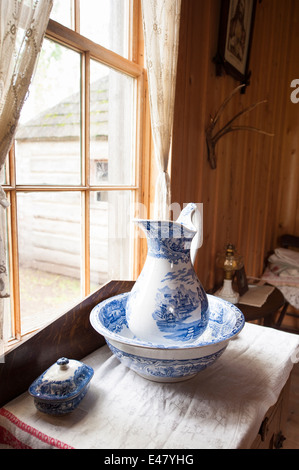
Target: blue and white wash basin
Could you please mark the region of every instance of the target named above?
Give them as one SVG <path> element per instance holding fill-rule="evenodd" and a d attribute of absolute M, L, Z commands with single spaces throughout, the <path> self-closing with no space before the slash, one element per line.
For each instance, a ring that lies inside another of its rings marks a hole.
<path fill-rule="evenodd" d="M 129 328 L 126 316 L 126 306 L 129 293 L 125 293 L 110 298 L 100 303 L 91 311 L 90 320 L 92 327 L 100 334 L 104 336 L 111 351 L 122 363 L 146 379 L 161 382 L 174 382 L 189 379 L 205 368 L 213 364 L 224 352 L 230 340 L 237 336 L 243 328 L 245 320 L 241 311 L 234 305 L 224 300 L 207 294 L 210 312 L 208 324 L 203 334 L 192 342 L 184 343 L 176 345 L 172 344 L 157 344 L 137 338 Z"/>

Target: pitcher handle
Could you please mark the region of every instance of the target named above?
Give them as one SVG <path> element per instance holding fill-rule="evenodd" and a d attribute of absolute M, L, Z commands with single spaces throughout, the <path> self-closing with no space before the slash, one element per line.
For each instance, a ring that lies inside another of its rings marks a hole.
<path fill-rule="evenodd" d="M 191 246 L 190 252 L 191 260 L 192 264 L 194 265 L 197 254 L 198 249 L 202 246 L 203 240 L 203 203 L 190 203 L 185 206 L 177 220 L 180 223 L 196 231 L 196 233 L 192 241 Z"/>

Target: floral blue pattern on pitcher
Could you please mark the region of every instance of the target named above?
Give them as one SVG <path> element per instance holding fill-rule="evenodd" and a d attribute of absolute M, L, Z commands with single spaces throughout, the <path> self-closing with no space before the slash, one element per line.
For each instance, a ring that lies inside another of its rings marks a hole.
<path fill-rule="evenodd" d="M 127 321 L 130 329 L 138 338 L 160 344 L 181 344 L 194 341 L 205 331 L 209 318 L 209 307 L 206 294 L 194 270 L 190 255 L 191 245 L 197 232 L 192 222 L 193 215 L 198 217 L 198 209 L 196 204 L 190 203 L 184 208 L 176 222 L 144 220 L 139 219 L 135 221 L 143 230 L 147 236 L 148 250 L 147 257 L 143 269 L 128 298 L 126 310 Z"/>

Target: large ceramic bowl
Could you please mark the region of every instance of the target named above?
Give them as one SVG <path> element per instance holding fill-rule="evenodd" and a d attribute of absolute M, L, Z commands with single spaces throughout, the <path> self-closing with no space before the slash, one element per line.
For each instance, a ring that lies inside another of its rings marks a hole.
<path fill-rule="evenodd" d="M 210 314 L 208 326 L 203 334 L 193 343 L 176 346 L 165 346 L 139 340 L 132 333 L 128 327 L 126 317 L 126 304 L 129 293 L 125 293 L 110 298 L 100 303 L 91 311 L 90 318 L 91 324 L 96 331 L 104 336 L 109 347 L 115 356 L 126 366 L 130 368 L 140 375 L 148 379 L 160 382 L 174 382 L 188 379 L 215 362 L 225 350 L 230 340 L 236 336 L 242 329 L 244 325 L 244 317 L 240 310 L 232 304 L 214 296 L 208 295 Z"/>

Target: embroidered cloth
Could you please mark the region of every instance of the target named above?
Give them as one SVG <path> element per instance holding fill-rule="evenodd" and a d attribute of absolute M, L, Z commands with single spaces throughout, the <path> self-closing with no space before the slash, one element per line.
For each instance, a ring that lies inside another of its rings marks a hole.
<path fill-rule="evenodd" d="M 219 449 L 249 448 L 258 433 L 260 425 L 267 411 L 276 401 L 288 378 L 294 364 L 299 358 L 299 336 L 253 324 L 247 323 L 237 338 L 231 341 L 222 356 L 210 367 L 200 372 L 193 378 L 184 382 L 172 383 L 159 383 L 146 380 L 124 366 L 113 356 L 106 345 L 81 360 L 95 369 L 89 391 L 76 410 L 66 416 L 56 417 L 44 414 L 36 410 L 32 397 L 26 392 L 7 404 L 0 411 L 0 448 L 35 448 L 118 449 Z"/>

